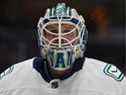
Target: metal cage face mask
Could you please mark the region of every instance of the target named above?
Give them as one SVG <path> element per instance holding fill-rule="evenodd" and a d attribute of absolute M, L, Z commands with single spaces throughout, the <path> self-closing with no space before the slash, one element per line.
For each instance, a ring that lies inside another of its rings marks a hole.
<path fill-rule="evenodd" d="M 78 15 L 75 9 L 70 10 L 70 8 L 68 7 L 66 8 L 64 3 L 60 3 L 62 4 L 58 4 L 56 8 L 48 9 L 44 18 L 40 18 L 38 25 L 39 43 L 41 47 L 41 51 L 42 57 L 46 58 L 48 61 L 50 65 L 50 67 L 56 70 L 65 70 L 71 68 L 73 64 L 76 59 L 84 56 L 83 54 L 85 50 L 85 45 L 87 41 L 87 33 L 86 28 L 84 24 L 84 21 L 82 17 Z M 70 15 L 71 13 L 71 17 Z"/>
<path fill-rule="evenodd" d="M 79 32 L 76 26 L 69 23 L 64 22 L 64 23 L 61 21 L 54 23 L 49 22 L 51 23 L 49 23 L 44 26 L 42 32 L 43 30 L 43 35 L 42 37 L 46 45 L 49 47 L 57 49 L 66 48 L 72 48 L 75 43 L 76 45 L 78 41 L 79 43 Z"/>

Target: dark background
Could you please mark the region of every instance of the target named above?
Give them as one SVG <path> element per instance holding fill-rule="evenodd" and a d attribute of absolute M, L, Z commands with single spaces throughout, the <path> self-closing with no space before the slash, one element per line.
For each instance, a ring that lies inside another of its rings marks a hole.
<path fill-rule="evenodd" d="M 124 37 L 125 33 L 124 28 L 126 27 L 124 21 L 125 16 L 124 15 L 124 1 L 122 0 L 0 0 L 0 72 L 1 72 L 11 65 L 20 62 L 38 55 L 38 51 L 37 42 L 35 35 L 37 23 L 40 17 L 43 16 L 47 8 L 50 7 L 50 8 L 55 5 L 59 2 L 64 2 L 68 5 L 69 5 L 73 8 L 77 9 L 77 10 L 85 19 L 87 28 L 89 32 L 89 38 L 88 47 L 86 52 L 86 56 L 94 58 L 107 62 L 111 64 L 114 64 L 124 72 L 126 71 L 125 58 L 125 49 L 126 49 L 124 41 Z"/>

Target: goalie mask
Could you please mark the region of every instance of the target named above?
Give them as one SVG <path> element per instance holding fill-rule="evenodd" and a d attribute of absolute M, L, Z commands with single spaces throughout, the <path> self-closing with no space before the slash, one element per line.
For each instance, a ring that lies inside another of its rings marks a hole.
<path fill-rule="evenodd" d="M 58 3 L 57 6 L 51 9 L 47 9 L 45 16 L 40 18 L 40 19 L 38 23 L 38 27 L 39 43 L 41 49 L 41 53 L 42 57 L 46 59 L 48 62 L 51 68 L 55 70 L 60 70 L 60 71 L 69 69 L 70 67 L 71 69 L 76 59 L 81 58 L 85 57 L 84 56 L 85 48 L 86 50 L 87 36 L 88 36 L 85 24 L 84 24 L 85 22 L 82 16 L 78 15 L 78 14 L 75 9 L 71 9 L 70 7 L 65 7 L 67 6 L 63 3 Z"/>

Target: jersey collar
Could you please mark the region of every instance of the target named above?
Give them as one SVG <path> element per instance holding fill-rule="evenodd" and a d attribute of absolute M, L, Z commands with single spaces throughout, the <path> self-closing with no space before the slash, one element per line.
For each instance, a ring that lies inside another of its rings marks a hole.
<path fill-rule="evenodd" d="M 33 68 L 40 73 L 43 79 L 47 82 L 49 82 L 54 79 L 51 75 L 48 70 L 49 68 L 46 62 L 48 62 L 41 57 L 36 57 L 33 62 Z M 82 69 L 84 61 L 85 61 L 85 58 L 81 58 L 77 60 L 76 60 L 72 69 L 73 72 L 64 76 L 65 77 L 61 77 L 60 80 L 64 80 L 68 78 L 73 75 L 73 74 L 81 69 Z"/>

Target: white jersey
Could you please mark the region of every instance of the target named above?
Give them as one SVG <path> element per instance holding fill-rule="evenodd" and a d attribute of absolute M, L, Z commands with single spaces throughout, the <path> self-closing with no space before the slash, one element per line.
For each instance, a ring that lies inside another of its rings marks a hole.
<path fill-rule="evenodd" d="M 59 82 L 59 87 L 54 89 L 55 88 L 51 88 L 50 83 L 46 82 L 42 77 L 40 73 L 36 71 L 33 67 L 33 62 L 34 58 L 33 57 L 32 59 L 22 62 L 11 67 L 1 74 L 0 79 L 1 77 L 0 84 L 0 95 L 125 95 L 126 93 L 126 80 L 124 76 L 120 71 L 119 69 L 118 69 L 114 66 L 94 59 L 86 58 L 83 68 L 84 69 L 82 69 L 75 73 L 70 77 L 64 80 L 60 81 Z"/>

